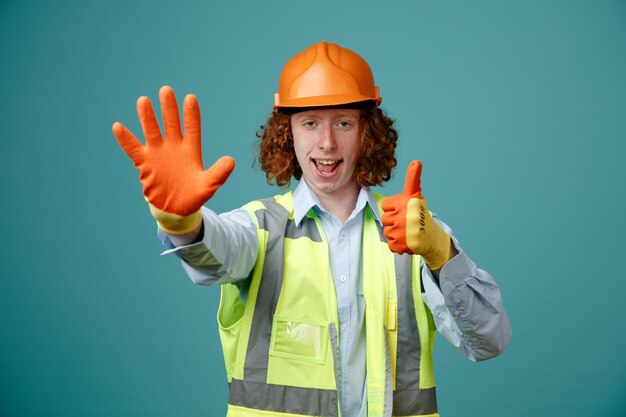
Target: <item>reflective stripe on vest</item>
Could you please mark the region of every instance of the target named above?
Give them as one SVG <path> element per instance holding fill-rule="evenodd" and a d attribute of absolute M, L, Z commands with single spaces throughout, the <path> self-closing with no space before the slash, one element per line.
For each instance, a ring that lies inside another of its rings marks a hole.
<path fill-rule="evenodd" d="M 320 328 L 330 347 L 324 358 L 332 364 L 333 373 L 327 374 L 324 388 L 311 388 L 273 383 L 268 372 L 270 349 L 274 344 L 272 329 L 276 324 L 277 307 L 283 286 L 286 239 L 298 240 L 300 247 L 310 247 L 312 252 L 315 245 L 320 245 L 328 251 L 317 216 L 308 213 L 297 228 L 292 218 L 292 192 L 285 195 L 259 201 L 247 209 L 255 218 L 260 238 L 259 257 L 253 276 L 247 306 L 248 323 L 241 328 L 244 333 L 249 329 L 247 337 L 241 338 L 237 360 L 245 362 L 239 372 L 235 371 L 230 386 L 229 415 L 256 415 L 253 410 L 263 410 L 262 416 L 288 414 L 315 416 L 338 416 L 338 394 L 336 389 L 340 384 L 338 340 L 336 325 L 336 302 L 330 271 L 324 281 L 331 281 L 334 314 L 329 322 Z M 416 257 L 382 254 L 392 260 L 390 265 L 374 265 L 375 271 L 363 271 L 364 277 L 370 272 L 374 273 L 381 269 L 381 277 L 386 275 L 385 268 L 395 275 L 389 295 L 390 299 L 377 307 L 378 313 L 368 308 L 365 316 L 379 314 L 380 330 L 366 329 L 367 335 L 383 334 L 375 348 L 368 347 L 368 359 L 382 349 L 384 354 L 368 362 L 368 416 L 395 415 L 399 416 L 436 415 L 437 410 L 434 383 L 420 389 L 420 379 L 426 370 L 429 375 L 428 380 L 432 380 L 430 357 L 432 342 L 428 327 L 428 311 L 415 305 L 422 302 L 420 288 L 415 289 L 412 282 L 420 282 L 419 269 L 414 262 Z M 368 207 L 364 227 L 362 258 L 376 256 L 365 249 L 371 246 L 382 247 L 388 252 L 382 231 Z M 308 265 L 304 255 L 301 264 L 316 271 L 321 265 Z M 382 379 L 378 385 L 369 382 L 377 380 L 376 374 Z M 367 223 L 372 227 L 368 235 L 365 230 Z M 371 242 L 375 229 L 376 245 Z M 419 328 L 425 322 L 426 332 Z M 380 287 L 382 291 L 387 295 L 387 289 Z M 423 343 L 431 346 L 423 349 Z M 321 288 L 329 283 L 320 283 Z M 302 366 L 312 366 L 302 362 Z"/>
<path fill-rule="evenodd" d="M 293 219 L 289 219 L 290 212 L 273 198 L 260 200 L 264 208 L 253 211 L 259 228 L 268 233 L 263 266 L 250 332 L 242 380 L 233 378 L 230 385 L 229 404 L 252 409 L 257 409 L 271 412 L 334 417 L 339 415 L 337 390 L 298 387 L 267 383 L 269 354 L 273 319 L 283 282 L 284 238 L 296 239 L 307 238 L 316 243 L 324 242 L 314 220 L 306 217 L 297 228 Z M 337 343 L 336 328 L 332 322 L 329 331 Z M 338 345 L 332 348 L 334 364 L 338 356 Z M 334 374 L 336 379 L 339 375 L 338 362 Z"/>
<path fill-rule="evenodd" d="M 394 259 L 398 299 L 397 300 L 398 312 L 397 329 L 396 382 L 393 397 L 393 415 L 400 416 L 424 415 L 437 413 L 437 407 L 435 387 L 420 389 L 420 365 L 422 356 L 419 332 L 414 330 L 418 328 L 413 293 L 412 266 L 413 260 L 411 256 L 394 254 Z"/>
<path fill-rule="evenodd" d="M 256 343 L 248 343 L 244 371 L 244 380 L 265 383 L 267 379 L 268 361 L 268 347 L 264 342 L 269 343 L 271 336 L 272 322 L 281 288 L 283 277 L 283 255 L 284 235 L 279 231 L 284 230 L 290 213 L 271 198 L 270 199 L 260 200 L 267 209 L 262 213 L 256 212 L 259 229 L 265 230 L 269 233 L 266 250 L 261 281 L 256 299 L 264 301 L 256 304 L 250 332 L 250 339 Z"/>

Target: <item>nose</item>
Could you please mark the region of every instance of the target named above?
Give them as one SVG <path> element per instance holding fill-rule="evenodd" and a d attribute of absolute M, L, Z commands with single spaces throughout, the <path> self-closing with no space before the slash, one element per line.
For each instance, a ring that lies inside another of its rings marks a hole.
<path fill-rule="evenodd" d="M 319 142 L 319 148 L 323 151 L 328 152 L 334 150 L 336 146 L 335 136 L 333 130 L 331 126 L 326 126 L 324 130 L 323 135 Z"/>

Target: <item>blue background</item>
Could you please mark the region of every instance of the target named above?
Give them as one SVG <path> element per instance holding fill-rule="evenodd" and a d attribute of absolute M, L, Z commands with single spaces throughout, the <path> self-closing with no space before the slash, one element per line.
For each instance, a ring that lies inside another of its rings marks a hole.
<path fill-rule="evenodd" d="M 155 226 L 141 195 L 137 172 L 113 139 L 111 124 L 118 119 L 140 135 L 135 109 L 136 97 L 148 94 L 156 104 L 159 86 L 171 84 L 180 98 L 191 91 L 198 96 L 203 113 L 204 163 L 228 153 L 239 162 L 235 173 L 209 204 L 216 212 L 233 209 L 253 199 L 278 193 L 252 164 L 256 130 L 270 113 L 280 69 L 292 55 L 321 39 L 336 42 L 360 53 L 372 66 L 384 100 L 383 106 L 396 120 L 400 132 L 399 167 L 393 180 L 381 192 L 400 192 L 407 163 L 418 158 L 424 162 L 423 190 L 430 206 L 452 226 L 468 254 L 498 279 L 515 332 L 509 349 L 501 357 L 477 365 L 466 360 L 440 338 L 436 344 L 435 361 L 441 416 L 626 416 L 625 306 L 626 276 L 620 267 L 624 250 L 626 123 L 626 1 L 389 1 L 194 1 L 74 1 L 36 2 L 24 0 L 0 3 L 0 232 L 0 416 L 224 416 L 227 388 L 215 322 L 219 289 L 193 286 L 174 257 L 161 257 Z"/>

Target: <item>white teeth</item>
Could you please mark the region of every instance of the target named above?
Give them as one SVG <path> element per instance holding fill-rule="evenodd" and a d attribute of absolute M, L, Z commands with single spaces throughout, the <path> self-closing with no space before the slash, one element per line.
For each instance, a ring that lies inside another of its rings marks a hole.
<path fill-rule="evenodd" d="M 338 161 L 334 160 L 318 160 L 316 161 L 323 165 L 332 165 L 336 163 Z"/>

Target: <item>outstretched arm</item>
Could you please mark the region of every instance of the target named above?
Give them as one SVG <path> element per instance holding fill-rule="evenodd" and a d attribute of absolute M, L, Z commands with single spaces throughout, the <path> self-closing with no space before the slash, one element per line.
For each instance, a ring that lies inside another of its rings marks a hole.
<path fill-rule="evenodd" d="M 125 126 L 118 122 L 113 124 L 113 132 L 118 142 L 139 171 L 144 195 L 158 224 L 160 237 L 168 249 L 165 253 L 176 253 L 183 261 L 183 267 L 195 283 L 212 285 L 244 279 L 254 263 L 256 256 L 256 236 L 254 227 L 247 213 L 225 214 L 222 218 L 204 207 L 204 215 L 200 209 L 224 183 L 234 168 L 234 160 L 227 156 L 221 157 L 210 169 L 204 170 L 201 148 L 201 120 L 199 106 L 195 96 L 187 95 L 183 104 L 184 134 L 181 129 L 180 118 L 175 95 L 171 87 L 163 86 L 159 93 L 165 136 L 160 131 L 152 105 L 148 97 L 140 97 L 137 101 L 137 111 L 146 141 L 144 146 Z"/>

